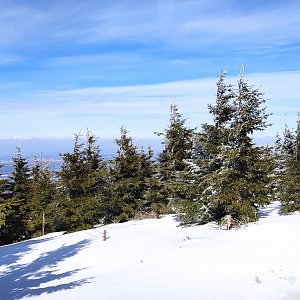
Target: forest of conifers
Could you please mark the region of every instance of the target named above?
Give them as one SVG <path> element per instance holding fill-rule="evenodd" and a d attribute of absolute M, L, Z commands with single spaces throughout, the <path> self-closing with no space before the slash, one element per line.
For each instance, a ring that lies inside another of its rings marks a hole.
<path fill-rule="evenodd" d="M 226 83 L 225 72 L 222 72 L 217 82 L 216 100 L 214 105 L 207 106 L 213 119 L 212 124 L 203 124 L 199 130 L 187 126 L 176 105 L 171 105 L 169 126 L 160 134 L 163 138 L 163 150 L 155 158 L 151 149 L 139 149 L 135 144 L 125 128 L 121 128 L 120 138 L 116 140 L 118 148 L 115 158 L 109 161 L 104 161 L 94 135 L 88 130 L 84 139 L 79 134 L 75 135 L 72 153 L 61 153 L 62 167 L 57 171 L 50 171 L 46 163 L 36 159 L 33 167 L 29 167 L 28 162 L 22 155 L 20 148 L 13 159 L 14 169 L 9 179 L 0 179 L 0 245 L 7 244 L 56 231 L 70 232 L 90 228 L 96 225 L 117 222 L 124 222 L 134 218 L 157 217 L 162 214 L 172 213 L 178 214 L 183 224 L 202 224 L 213 221 L 220 223 L 228 216 L 237 224 L 244 224 L 259 219 L 258 208 L 276 200 L 282 201 L 281 212 L 286 213 L 300 210 L 300 121 L 296 125 L 296 129 L 285 128 L 272 147 L 257 146 L 253 141 L 253 134 L 270 126 L 267 121 L 269 115 L 266 110 L 263 94 L 248 83 L 242 73 L 236 87 Z"/>

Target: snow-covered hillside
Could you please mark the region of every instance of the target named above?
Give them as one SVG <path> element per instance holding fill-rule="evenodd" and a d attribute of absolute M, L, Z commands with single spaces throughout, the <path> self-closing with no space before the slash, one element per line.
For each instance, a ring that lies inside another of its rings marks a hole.
<path fill-rule="evenodd" d="M 261 211 L 261 220 L 238 230 L 219 230 L 212 224 L 185 228 L 179 227 L 175 216 L 169 215 L 159 219 L 138 220 L 120 224 L 114 224 L 90 230 L 64 235 L 56 233 L 39 238 L 8 246 L 0 247 L 0 299 L 55 299 L 110 299 L 122 300 L 145 299 L 188 299 L 219 300 L 276 299 L 293 300 L 300 299 L 300 241 L 299 237 L 300 215 L 279 216 L 277 212 L 278 202 Z M 109 240 L 103 241 L 102 234 L 106 229 Z"/>

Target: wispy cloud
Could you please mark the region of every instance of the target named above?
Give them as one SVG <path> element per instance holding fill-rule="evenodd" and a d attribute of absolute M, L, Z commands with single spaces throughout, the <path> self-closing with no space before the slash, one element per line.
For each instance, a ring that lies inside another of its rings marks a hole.
<path fill-rule="evenodd" d="M 4 2 L 0 3 L 0 44 L 4 50 L 0 60 L 0 64 L 16 64 L 18 71 L 27 72 L 33 82 L 44 86 L 48 83 L 50 88 L 61 85 L 78 86 L 83 85 L 82 80 L 88 81 L 99 78 L 103 85 L 120 85 L 122 80 L 126 84 L 159 82 L 158 77 L 163 81 L 184 79 L 212 75 L 215 70 L 230 64 L 236 66 L 242 63 L 254 64 L 252 71 L 298 70 L 298 62 L 292 61 L 299 51 L 300 28 L 300 5 L 298 1 L 276 1 L 265 4 L 253 0 L 252 5 L 237 0 L 223 1 L 179 1 L 165 0 L 143 1 L 134 0 L 120 1 L 84 1 L 54 0 L 48 3 L 31 1 Z M 288 62 L 286 53 L 292 57 Z M 275 67 L 275 62 L 281 62 Z"/>
<path fill-rule="evenodd" d="M 300 1 L 268 1 L 172 0 L 141 1 L 137 0 L 113 1 L 106 0 L 78 1 L 65 0 L 41 1 L 0 1 L 0 44 L 1 86 L 0 105 L 1 110 L 0 127 L 9 129 L 4 134 L 45 136 L 68 135 L 85 126 L 93 127 L 100 136 L 117 135 L 121 124 L 127 125 L 135 136 L 149 136 L 168 122 L 169 104 L 174 101 L 179 105 L 181 111 L 193 127 L 209 120 L 206 104 L 214 102 L 215 84 L 218 70 L 228 65 L 237 71 L 241 64 L 246 64 L 252 74 L 249 79 L 258 85 L 270 100 L 267 104 L 274 115 L 270 118 L 274 128 L 279 127 L 285 114 L 292 115 L 298 109 L 297 102 L 300 64 L 299 60 L 300 38 Z M 227 77 L 234 82 L 236 77 Z"/>
<path fill-rule="evenodd" d="M 134 136 L 141 137 L 153 136 L 153 131 L 162 130 L 168 121 L 169 105 L 175 102 L 183 114 L 188 120 L 189 125 L 199 127 L 201 123 L 211 121 L 207 109 L 207 103 L 214 103 L 217 77 L 173 82 L 151 85 L 144 85 L 117 87 L 102 87 L 46 91 L 40 91 L 17 100 L 10 99 L 6 101 L 1 99 L 2 109 L 7 115 L 14 114 L 18 121 L 31 119 L 29 128 L 29 132 L 39 132 L 39 122 L 45 123 L 42 128 L 47 127 L 46 133 L 52 131 L 51 135 L 58 135 L 69 136 L 75 131 L 87 127 L 95 128 L 97 135 L 105 137 L 117 136 L 121 125 L 127 125 Z M 298 84 L 300 80 L 300 72 L 278 72 L 280 73 L 249 74 L 249 83 L 263 91 L 267 100 L 268 111 L 275 114 L 269 119 L 274 125 L 265 134 L 273 135 L 277 131 L 281 131 L 286 119 L 290 120 L 291 125 L 296 120 L 297 112 L 300 108 L 297 96 Z M 227 78 L 228 82 L 235 84 L 238 78 L 233 76 Z M 8 121 L 5 117 L 0 124 Z"/>
<path fill-rule="evenodd" d="M 184 46 L 183 42 L 193 42 L 197 44 L 202 44 L 208 42 L 220 43 L 220 37 L 227 42 L 231 39 L 246 42 L 254 39 L 270 43 L 281 40 L 286 41 L 299 37 L 299 2 L 285 2 L 280 6 L 270 6 L 268 10 L 261 6 L 257 6 L 257 10 L 250 9 L 240 10 L 235 9 L 237 5 L 237 1 L 222 2 L 218 1 L 153 1 L 149 2 L 133 1 L 96 1 L 86 2 L 52 1 L 46 5 L 33 6 L 31 1 L 27 1 L 15 6 L 2 5 L 2 13 L 0 18 L 1 32 L 1 43 L 5 44 L 19 40 L 35 39 L 37 43 L 51 41 L 68 40 L 74 43 L 94 43 L 123 40 L 145 43 L 178 43 L 177 47 Z"/>

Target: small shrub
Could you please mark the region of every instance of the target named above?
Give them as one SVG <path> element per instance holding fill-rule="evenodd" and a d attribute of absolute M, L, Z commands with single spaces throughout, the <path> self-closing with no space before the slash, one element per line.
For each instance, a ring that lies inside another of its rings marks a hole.
<path fill-rule="evenodd" d="M 184 239 L 184 241 L 192 240 L 191 239 L 191 237 L 190 236 L 186 236 Z"/>
<path fill-rule="evenodd" d="M 255 278 L 255 282 L 259 284 L 261 283 L 261 281 L 259 277 L 259 276 L 256 275 Z"/>

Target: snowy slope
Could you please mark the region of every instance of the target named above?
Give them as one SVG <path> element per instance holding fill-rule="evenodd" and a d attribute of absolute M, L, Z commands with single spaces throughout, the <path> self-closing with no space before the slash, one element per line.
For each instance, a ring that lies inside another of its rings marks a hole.
<path fill-rule="evenodd" d="M 185 228 L 179 227 L 175 216 L 169 215 L 157 220 L 140 220 L 119 224 L 114 224 L 90 230 L 64 235 L 57 233 L 13 245 L 0 247 L 0 299 L 43 299 L 47 300 L 72 299 L 114 299 L 118 300 L 149 299 L 188 299 L 221 300 L 276 299 L 293 300 L 300 299 L 300 241 L 299 237 L 300 215 L 279 216 L 277 212 L 277 202 L 262 211 L 260 221 L 238 230 L 217 230 L 213 224 Z M 110 238 L 106 241 L 101 240 L 104 229 Z"/>

